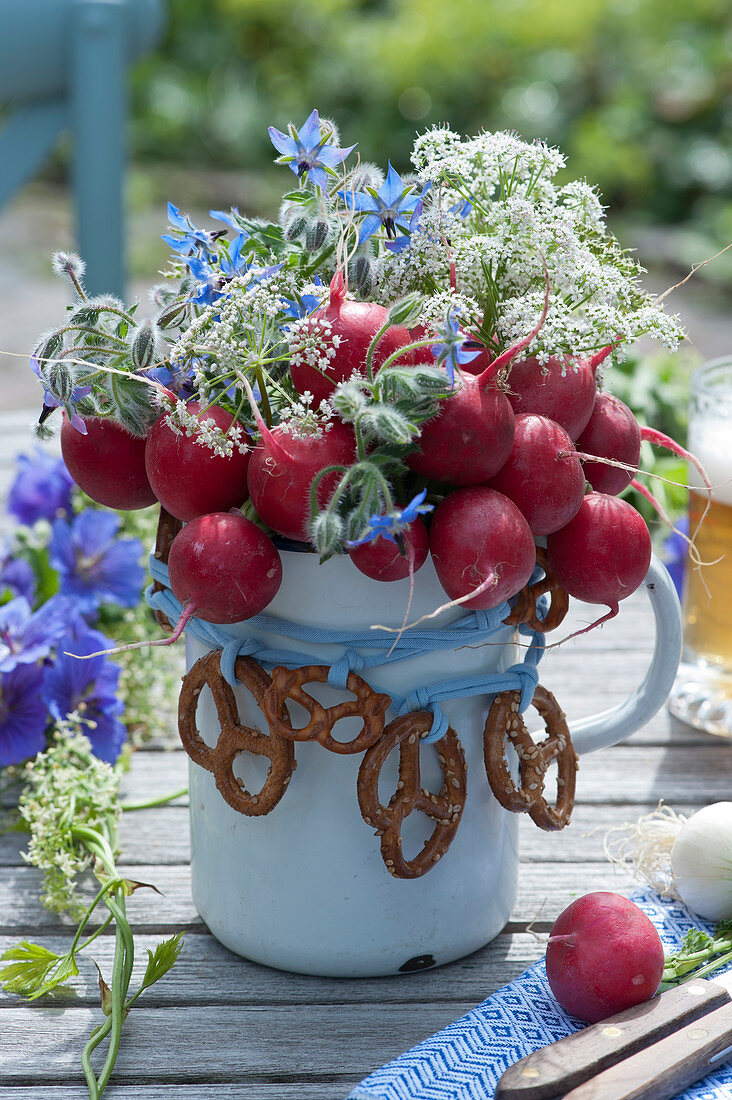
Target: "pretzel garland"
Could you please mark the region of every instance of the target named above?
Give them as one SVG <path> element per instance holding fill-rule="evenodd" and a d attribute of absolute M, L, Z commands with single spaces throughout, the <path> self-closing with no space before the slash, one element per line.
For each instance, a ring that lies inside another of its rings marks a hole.
<path fill-rule="evenodd" d="M 356 672 L 349 672 L 346 689 L 357 697 L 326 708 L 303 689 L 306 683 L 326 683 L 331 667 L 326 665 L 310 665 L 291 670 L 281 665 L 273 669 L 271 684 L 264 697 L 262 707 L 271 731 L 291 740 L 302 741 L 316 740 L 328 750 L 340 754 L 350 754 L 360 752 L 373 746 L 384 732 L 385 714 L 391 703 L 390 696 L 375 692 Z M 364 723 L 358 735 L 349 742 L 339 742 L 330 735 L 338 720 L 349 717 L 360 717 Z M 297 703 L 309 713 L 310 719 L 304 727 L 296 729 L 290 723 L 285 704 L 288 698 Z"/>
<path fill-rule="evenodd" d="M 184 748 L 193 761 L 213 774 L 217 788 L 231 807 L 249 817 L 268 814 L 284 795 L 296 765 L 293 742 L 272 731 L 266 736 L 259 731 L 240 724 L 235 695 L 220 673 L 220 651 L 212 651 L 197 661 L 183 679 L 179 704 L 179 732 Z M 233 765 L 237 757 L 244 751 L 269 759 L 270 767 L 264 784 L 258 794 L 251 794 L 233 772 Z M 206 745 L 200 735 L 195 723 L 200 693 L 206 685 L 210 689 L 221 729 L 216 745 L 212 748 Z M 250 658 L 240 657 L 236 659 L 235 672 L 237 679 L 248 688 L 260 706 L 270 683 L 270 678 L 264 669 Z"/>
<path fill-rule="evenodd" d="M 545 633 L 558 627 L 565 617 L 569 607 L 569 597 L 567 592 L 559 585 L 549 564 L 546 550 L 542 547 L 536 547 L 536 562 L 544 572 L 543 578 L 525 586 L 517 595 L 517 601 L 512 613 L 502 621 L 508 625 L 527 624 L 531 629 L 540 633 Z M 550 595 L 550 605 L 543 620 L 539 618 L 537 612 L 538 600 L 544 595 Z"/>
<path fill-rule="evenodd" d="M 514 812 L 527 812 L 533 821 L 544 830 L 558 830 L 569 824 L 574 798 L 578 759 L 572 743 L 565 716 L 555 698 L 546 688 L 538 684 L 531 703 L 545 722 L 547 738 L 538 744 L 534 742 L 519 711 L 520 691 L 511 691 L 497 694 L 488 714 L 484 731 L 484 752 L 487 777 L 495 797 L 505 808 Z M 550 805 L 544 797 L 544 784 L 547 769 L 555 760 L 558 768 L 556 804 Z M 512 744 L 519 758 L 519 786 L 515 783 L 510 773 L 506 757 L 507 741 Z"/>
<path fill-rule="evenodd" d="M 457 830 L 465 803 L 467 771 L 463 749 L 453 729 L 449 728 L 444 736 L 435 743 L 444 781 L 439 794 L 426 791 L 421 785 L 420 766 L 420 737 L 430 731 L 434 715 L 426 711 L 418 711 L 396 718 L 387 726 L 381 739 L 365 753 L 358 773 L 357 792 L 360 811 L 367 825 L 375 826 L 380 839 L 382 856 L 387 870 L 392 876 L 405 879 L 419 877 L 427 872 L 445 854 Z M 414 810 L 418 810 L 436 822 L 433 832 L 419 853 L 413 859 L 406 859 L 402 852 L 402 823 Z M 379 777 L 387 758 L 396 747 L 399 752 L 398 779 L 395 792 L 386 807 L 381 804 L 378 792 Z"/>
<path fill-rule="evenodd" d="M 309 665 L 292 670 L 278 665 L 270 676 L 253 658 L 236 658 L 235 677 L 251 692 L 267 721 L 268 735 L 240 723 L 235 695 L 220 673 L 220 651 L 212 651 L 200 659 L 184 677 L 179 706 L 179 731 L 184 747 L 193 761 L 212 773 L 218 790 L 232 808 L 247 816 L 267 815 L 283 797 L 295 769 L 294 742 L 313 741 L 339 755 L 364 753 L 358 772 L 357 799 L 363 820 L 380 836 L 381 853 L 387 870 L 395 878 L 416 878 L 426 873 L 447 852 L 459 825 L 465 804 L 467 771 L 463 749 L 452 727 L 435 744 L 444 782 L 438 795 L 428 791 L 421 785 L 420 740 L 432 728 L 433 716 L 429 711 L 411 712 L 386 724 L 385 715 L 392 703 L 388 695 L 376 692 L 353 670 L 347 677 L 347 689 L 356 698 L 326 707 L 303 689 L 310 683 L 327 683 L 330 665 Z M 553 695 L 539 684 L 531 702 L 545 722 L 548 737 L 536 744 L 529 734 L 519 711 L 520 691 L 496 694 L 484 727 L 484 756 L 488 781 L 498 802 L 512 812 L 526 812 L 541 829 L 557 830 L 568 824 L 574 800 L 577 759 L 564 715 Z M 566 614 L 568 599 L 547 565 L 545 552 L 539 547 L 536 560 L 546 573 L 543 579 L 525 587 L 518 595 L 516 607 L 505 622 L 513 626 L 526 621 L 531 628 L 543 632 L 558 626 Z M 407 860 L 402 851 L 402 824 L 415 809 L 435 822 L 435 828 L 416 856 Z M 234 762 L 243 751 L 267 758 L 271 764 L 259 793 L 251 794 L 233 772 Z M 206 745 L 195 725 L 199 698 L 205 685 L 211 692 L 221 730 L 214 748 Z M 381 772 L 393 751 L 399 751 L 397 787 L 386 806 L 381 803 L 378 790 Z M 331 734 L 338 720 L 359 717 L 363 727 L 349 742 L 336 741 Z M 544 798 L 545 772 L 556 761 L 558 794 L 552 806 Z M 304 708 L 309 718 L 304 727 L 294 728 L 287 707 L 288 699 Z M 519 756 L 519 781 L 513 781 L 505 755 L 509 742 Z M 161 512 L 158 549 L 165 531 L 172 542 L 176 521 Z M 546 619 L 537 619 L 537 600 L 546 593 L 552 597 Z"/>

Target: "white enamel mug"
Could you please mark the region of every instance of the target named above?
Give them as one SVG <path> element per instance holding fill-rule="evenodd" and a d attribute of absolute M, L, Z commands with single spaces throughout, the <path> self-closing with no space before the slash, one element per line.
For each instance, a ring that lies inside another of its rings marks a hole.
<path fill-rule="evenodd" d="M 503 809 L 492 795 L 484 770 L 482 734 L 490 699 L 484 695 L 447 701 L 440 705 L 463 745 L 467 766 L 467 798 L 462 818 L 449 850 L 427 874 L 417 879 L 395 879 L 387 872 L 373 828 L 364 823 L 357 803 L 356 782 L 362 754 L 336 755 L 314 741 L 296 743 L 296 772 L 280 802 L 266 816 L 243 816 L 224 801 L 208 771 L 190 762 L 190 789 L 193 895 L 196 908 L 215 937 L 234 952 L 260 963 L 285 970 L 331 977 L 380 976 L 447 963 L 473 952 L 495 937 L 508 920 L 516 898 L 518 873 L 518 816 Z M 266 613 L 321 628 L 364 630 L 375 624 L 400 627 L 407 603 L 407 582 L 377 583 L 357 572 L 347 557 L 337 557 L 320 566 L 314 554 L 283 551 L 283 585 Z M 578 753 L 618 742 L 648 721 L 664 702 L 673 682 L 681 651 L 681 621 L 677 595 L 664 567 L 654 558 L 645 582 L 656 621 L 655 652 L 644 682 L 625 704 L 579 723 L 572 731 Z M 488 646 L 443 650 L 360 673 L 376 689 L 405 695 L 414 687 L 475 672 L 502 671 L 522 658 L 514 652 L 515 629 L 506 627 Z M 445 599 L 429 558 L 416 577 L 410 622 L 440 606 Z M 260 638 L 268 648 L 311 652 L 321 664 L 331 664 L 342 652 L 341 647 L 308 645 L 256 631 L 246 622 L 226 632 Z M 406 857 L 415 856 L 435 825 L 417 812 L 404 821 L 403 838 Z M 205 743 L 214 746 L 220 729 L 209 690 L 202 689 L 196 725 Z M 263 761 L 243 752 L 233 768 L 250 792 L 257 792 L 267 775 Z M 242 724 L 267 731 L 266 723 L 251 694 L 240 687 L 237 697 Z M 434 746 L 422 745 L 422 783 L 437 792 L 442 782 Z M 385 805 L 395 790 L 398 753 L 392 752 L 382 775 L 378 794 Z M 344 697 L 326 685 L 309 685 L 307 691 L 328 705 Z M 209 650 L 189 633 L 188 668 Z M 435 622 L 443 626 L 465 613 L 456 607 Z M 356 733 L 343 722 L 342 741 Z"/>

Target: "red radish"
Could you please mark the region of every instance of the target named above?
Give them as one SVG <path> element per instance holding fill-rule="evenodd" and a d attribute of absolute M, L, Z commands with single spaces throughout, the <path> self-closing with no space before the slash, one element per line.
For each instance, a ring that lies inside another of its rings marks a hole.
<path fill-rule="evenodd" d="M 585 494 L 585 478 L 580 461 L 573 453 L 574 447 L 566 431 L 554 421 L 538 414 L 521 414 L 516 416 L 514 440 L 510 455 L 498 473 L 490 482 L 490 486 L 510 498 L 520 508 L 534 536 L 548 535 L 566 525 L 579 509 Z"/>
<path fill-rule="evenodd" d="M 321 434 L 298 437 L 282 425 L 269 430 L 258 416 L 261 438 L 252 452 L 248 473 L 248 489 L 253 504 L 263 522 L 283 536 L 298 541 L 308 542 L 311 507 L 310 492 L 312 483 L 317 474 L 329 466 L 351 466 L 356 459 L 356 439 L 352 428 L 339 420 L 330 421 Z M 317 490 L 317 501 L 321 508 L 326 505 L 341 475 L 337 470 L 320 478 Z"/>
<path fill-rule="evenodd" d="M 197 517 L 183 527 L 171 544 L 168 567 L 172 591 L 183 606 L 181 616 L 170 641 L 175 640 L 190 617 L 195 615 L 206 621 L 221 624 L 229 624 L 250 618 L 264 609 L 273 599 L 281 584 L 282 568 L 280 557 L 270 538 L 256 525 L 237 512 L 216 512 Z"/>
<path fill-rule="evenodd" d="M 365 575 L 375 580 L 386 582 L 404 579 L 409 575 L 411 555 L 413 573 L 420 569 L 426 559 L 429 549 L 429 538 L 425 523 L 418 517 L 403 531 L 402 536 L 405 547 L 405 554 L 401 553 L 400 548 L 396 543 L 382 536 L 360 545 L 349 549 L 348 553 L 356 568 Z"/>
<path fill-rule="evenodd" d="M 546 972 L 550 987 L 559 1004 L 570 1014 L 587 1023 L 597 1022 L 651 998 L 657 992 L 664 966 L 664 949 L 658 933 L 650 920 L 636 904 L 615 893 L 599 891 L 581 897 L 568 906 L 558 918 L 552 928 L 546 953 Z"/>
<path fill-rule="evenodd" d="M 577 451 L 622 462 L 637 469 L 640 457 L 641 439 L 641 430 L 632 412 L 620 399 L 606 392 L 599 392 L 596 396 L 592 414 L 584 430 L 577 440 Z M 620 494 L 630 483 L 633 476 L 632 472 L 605 463 L 583 460 L 585 476 L 595 490 L 613 495 Z"/>
<path fill-rule="evenodd" d="M 484 388 L 479 377 L 461 374 L 458 387 L 452 395 L 442 401 L 437 415 L 422 425 L 418 443 L 420 451 L 411 453 L 404 459 L 409 468 L 416 473 L 430 479 L 462 486 L 479 485 L 490 479 L 501 467 L 510 453 L 514 435 L 514 415 L 507 397 L 495 387 Z"/>
<path fill-rule="evenodd" d="M 632 506 L 614 496 L 593 492 L 586 495 L 576 515 L 565 527 L 547 537 L 547 550 L 549 562 L 558 582 L 571 595 L 586 602 L 606 604 L 611 612 L 599 622 L 618 614 L 618 602 L 636 590 L 645 578 L 651 559 L 651 539 L 644 520 Z"/>
<path fill-rule="evenodd" d="M 520 590 L 529 580 L 535 565 L 535 545 L 528 524 L 515 504 L 502 494 L 488 487 L 469 487 L 450 493 L 434 511 L 430 531 L 430 548 L 440 584 L 451 599 L 460 599 L 464 607 L 472 609 L 487 609 L 497 606 Z M 462 599 L 472 592 L 476 593 L 471 599 Z"/>
<path fill-rule="evenodd" d="M 61 452 L 66 466 L 72 478 L 89 497 L 98 503 L 118 510 L 133 510 L 148 507 L 157 501 L 148 479 L 145 466 L 145 439 L 133 436 L 117 422 L 108 418 L 84 418 L 87 435 L 75 430 L 64 411 L 61 432 Z"/>
<path fill-rule="evenodd" d="M 369 347 L 373 339 L 387 321 L 389 311 L 381 305 L 348 299 L 342 274 L 337 272 L 330 284 L 330 300 L 309 318 L 308 331 L 322 336 L 328 355 L 327 364 L 319 368 L 304 362 L 290 364 L 290 372 L 296 390 L 301 394 L 308 392 L 312 394 L 315 405 L 328 398 L 338 383 L 347 379 L 356 371 L 364 373 Z M 391 325 L 379 339 L 373 354 L 372 367 L 375 372 L 390 355 L 411 343 L 409 332 L 403 325 Z M 413 352 L 408 352 L 396 361 L 400 365 L 413 363 Z"/>
<path fill-rule="evenodd" d="M 438 414 L 423 424 L 418 442 L 421 451 L 408 454 L 405 460 L 410 469 L 424 477 L 462 486 L 482 485 L 496 474 L 509 456 L 513 440 L 514 418 L 510 403 L 505 394 L 495 386 L 495 379 L 530 343 L 543 326 L 548 308 L 549 283 L 548 278 L 542 313 L 538 323 L 529 334 L 487 364 L 479 375 L 474 376 L 459 370 L 455 372 L 458 381 L 452 395 L 442 400 Z"/>
<path fill-rule="evenodd" d="M 163 413 L 154 423 L 148 435 L 145 456 L 148 478 L 157 498 L 166 510 L 176 518 L 185 521 L 210 512 L 222 512 L 241 505 L 247 498 L 247 471 L 250 455 L 239 451 L 235 445 L 231 457 L 225 457 L 216 454 L 195 436 L 177 434 L 166 421 L 167 413 Z M 234 420 L 233 416 L 217 406 L 204 407 L 192 400 L 186 404 L 187 411 L 203 422 L 210 419 L 224 432 L 228 431 Z"/>
<path fill-rule="evenodd" d="M 611 345 L 602 349 L 589 359 L 552 356 L 543 366 L 534 356 L 514 363 L 508 376 L 509 398 L 515 413 L 537 413 L 548 417 L 563 426 L 572 440 L 576 439 L 584 429 L 592 413 L 596 392 L 595 376 L 597 368 L 612 351 L 615 345 Z"/>

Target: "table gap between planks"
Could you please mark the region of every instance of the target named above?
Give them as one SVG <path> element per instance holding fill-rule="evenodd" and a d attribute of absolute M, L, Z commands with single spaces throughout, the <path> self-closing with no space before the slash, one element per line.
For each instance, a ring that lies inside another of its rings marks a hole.
<path fill-rule="evenodd" d="M 128 906 L 137 944 L 136 972 L 141 972 L 148 947 L 179 930 L 186 932 L 182 954 L 173 971 L 142 997 L 127 1021 L 108 1100 L 342 1100 L 361 1077 L 463 1014 L 541 957 L 544 947 L 526 928 L 546 931 L 557 914 L 578 895 L 599 888 L 631 894 L 636 883 L 611 868 L 602 851 L 605 830 L 654 809 L 660 798 L 682 813 L 731 796 L 732 744 L 682 726 L 663 711 L 625 743 L 581 759 L 573 824 L 559 834 L 544 833 L 522 817 L 519 895 L 509 923 L 494 941 L 470 957 L 442 968 L 381 979 L 318 979 L 271 970 L 239 958 L 217 943 L 198 917 L 191 900 L 186 802 L 127 815 L 121 827 L 122 864 L 134 879 L 155 884 L 161 892 L 137 891 Z M 74 996 L 26 1006 L 15 996 L 0 993 L 0 1096 L 17 1100 L 82 1100 L 87 1093 L 79 1065 L 80 1048 L 100 1017 L 96 970 L 88 960 L 73 985 Z M 541 680 L 556 694 L 571 721 L 619 702 L 643 678 L 652 645 L 652 616 L 644 594 L 626 600 L 616 621 L 545 656 Z M 70 924 L 43 909 L 39 901 L 40 873 L 23 863 L 23 834 L 0 836 L 0 951 L 25 937 L 62 951 L 68 946 Z M 138 751 L 122 788 L 132 802 L 172 791 L 187 782 L 187 759 L 182 751 L 152 745 Z M 33 411 L 0 415 L 0 499 L 5 500 L 16 452 L 32 450 Z M 103 935 L 93 953 L 103 971 L 110 971 L 113 940 Z M 593 620 L 595 609 L 577 606 L 562 633 Z"/>

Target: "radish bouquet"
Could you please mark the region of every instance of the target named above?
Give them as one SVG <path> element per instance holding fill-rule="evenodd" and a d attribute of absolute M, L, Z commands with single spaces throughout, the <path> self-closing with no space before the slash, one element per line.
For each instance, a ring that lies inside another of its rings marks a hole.
<path fill-rule="evenodd" d="M 679 325 L 639 284 L 640 266 L 607 230 L 597 192 L 583 181 L 557 182 L 565 161 L 556 149 L 506 133 L 483 133 L 468 140 L 442 126 L 417 136 L 407 170 L 365 162 L 314 109 L 302 126 L 269 132 L 289 186 L 274 223 L 246 217 L 237 209 L 210 212 L 214 228 L 199 228 L 172 204 L 168 205 L 170 264 L 152 294 L 154 316 L 144 318 L 112 296 L 86 297 L 81 259 L 57 253 L 54 266 L 75 288 L 64 324 L 43 337 L 30 360 L 45 392 L 41 424 L 60 406 L 63 456 L 75 480 L 94 500 L 119 510 L 159 504 L 183 527 L 170 549 L 170 584 L 187 615 L 227 625 L 266 609 L 281 583 L 280 548 L 293 542 L 326 559 L 348 553 L 355 569 L 382 583 L 414 576 L 430 554 L 447 600 L 471 609 L 491 609 L 520 592 L 535 571 L 537 539 L 546 547 L 549 565 L 569 595 L 608 606 L 608 616 L 644 580 L 651 554 L 650 536 L 639 514 L 618 496 L 635 479 L 642 437 L 678 449 L 672 441 L 638 425 L 628 407 L 603 389 L 600 367 L 647 335 L 674 349 L 682 336 Z"/>

